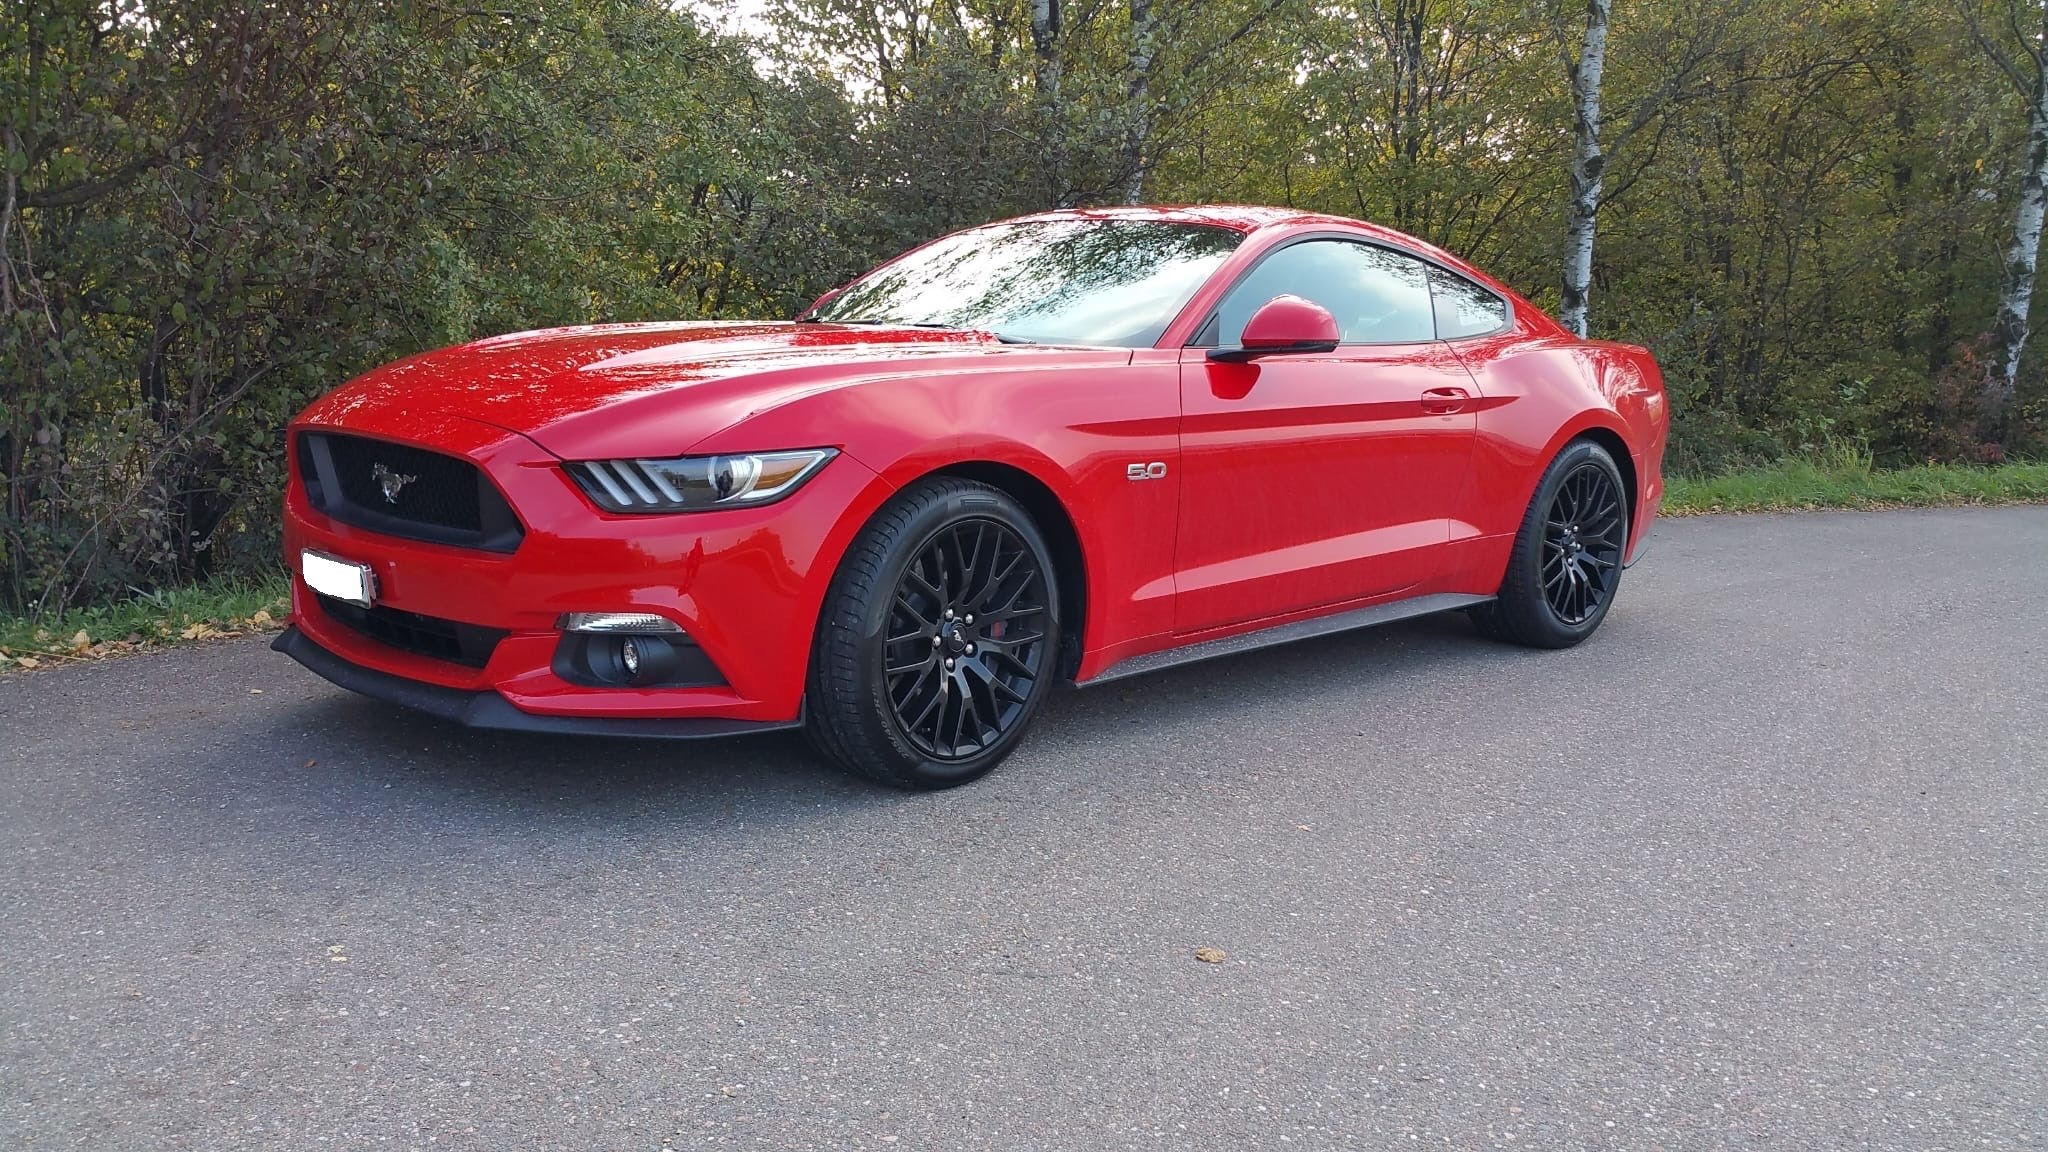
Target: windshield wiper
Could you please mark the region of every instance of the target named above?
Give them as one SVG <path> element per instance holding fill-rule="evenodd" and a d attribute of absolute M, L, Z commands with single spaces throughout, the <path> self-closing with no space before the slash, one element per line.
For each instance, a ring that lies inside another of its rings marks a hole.
<path fill-rule="evenodd" d="M 963 331 L 987 331 L 1003 344 L 1034 344 L 1039 342 L 1027 338 L 1010 335 L 989 329 L 981 329 L 959 324 L 934 321 L 903 321 L 884 319 L 861 319 L 829 320 L 815 316 L 808 316 L 795 321 L 799 323 L 830 323 L 844 325 L 909 327 L 932 330 Z"/>

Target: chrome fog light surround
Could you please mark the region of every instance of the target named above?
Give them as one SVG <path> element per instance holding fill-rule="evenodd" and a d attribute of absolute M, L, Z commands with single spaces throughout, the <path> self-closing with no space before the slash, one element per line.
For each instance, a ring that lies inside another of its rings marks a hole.
<path fill-rule="evenodd" d="M 562 632 L 609 634 L 623 633 L 646 634 L 677 634 L 683 631 L 677 624 L 657 614 L 636 612 L 573 612 L 562 614 L 556 626 Z"/>

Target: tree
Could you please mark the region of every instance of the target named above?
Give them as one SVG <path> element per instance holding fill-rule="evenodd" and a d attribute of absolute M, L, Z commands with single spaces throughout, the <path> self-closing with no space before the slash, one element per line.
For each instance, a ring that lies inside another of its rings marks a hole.
<path fill-rule="evenodd" d="M 1587 333 L 1587 315 L 1592 273 L 1592 256 L 1606 159 L 1600 142 L 1601 86 L 1605 63 L 1611 0 L 1586 0 L 1585 27 L 1578 56 L 1569 66 L 1574 109 L 1573 127 L 1574 151 L 1569 176 L 1569 200 L 1559 318 L 1564 325 L 1583 338 Z"/>
<path fill-rule="evenodd" d="M 1044 157 L 1046 204 L 1060 207 L 1068 201 L 1065 108 L 1062 95 L 1063 64 L 1061 54 L 1061 0 L 1032 0 L 1030 27 L 1034 61 L 1033 84 L 1039 108 Z"/>
<path fill-rule="evenodd" d="M 2003 3 L 2000 19 L 2015 35 L 2003 43 L 1975 8 L 1964 9 L 1972 36 L 2025 100 L 2029 115 L 2023 163 L 2019 169 L 1995 333 L 2001 356 L 1997 371 L 1990 377 L 1985 414 L 1987 431 L 1994 436 L 2010 435 L 2009 423 L 2023 354 L 2029 333 L 2030 307 L 2036 276 L 2044 217 L 2048 204 L 2048 3 L 2036 0 Z"/>
<path fill-rule="evenodd" d="M 1157 24 L 1151 0 L 1129 0 L 1129 38 L 1123 163 L 1125 174 L 1123 203 L 1138 204 L 1144 201 L 1146 154 L 1151 125 L 1150 90 L 1156 47 Z"/>

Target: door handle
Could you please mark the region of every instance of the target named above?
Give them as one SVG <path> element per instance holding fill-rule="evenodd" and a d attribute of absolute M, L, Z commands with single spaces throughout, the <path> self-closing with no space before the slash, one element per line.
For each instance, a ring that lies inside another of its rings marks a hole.
<path fill-rule="evenodd" d="M 1425 389 L 1421 397 L 1421 404 L 1424 412 L 1430 414 L 1448 414 L 1457 412 L 1463 409 L 1470 398 L 1469 392 L 1463 388 L 1451 387 Z"/>

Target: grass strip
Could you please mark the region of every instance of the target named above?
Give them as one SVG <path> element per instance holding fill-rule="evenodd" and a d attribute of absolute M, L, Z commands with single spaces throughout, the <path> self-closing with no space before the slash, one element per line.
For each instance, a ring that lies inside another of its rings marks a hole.
<path fill-rule="evenodd" d="M 0 674 L 20 669 L 31 669 L 105 658 L 169 644 L 264 632 L 280 627 L 288 612 L 288 585 L 281 574 L 273 580 L 220 582 L 141 594 L 109 605 L 68 611 L 54 618 L 38 619 L 0 615 Z"/>
<path fill-rule="evenodd" d="M 1833 463 L 1798 461 L 1702 479 L 1669 477 L 1660 512 L 1665 515 L 1680 516 L 1727 512 L 1780 511 L 1829 508 L 1859 509 L 2036 503 L 2048 502 L 2048 463 L 2009 463 L 1992 466 L 1929 464 L 1896 469 L 1875 469 L 1865 461 L 1852 460 Z"/>

